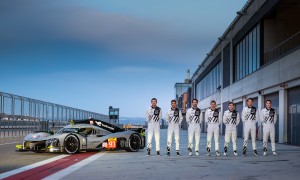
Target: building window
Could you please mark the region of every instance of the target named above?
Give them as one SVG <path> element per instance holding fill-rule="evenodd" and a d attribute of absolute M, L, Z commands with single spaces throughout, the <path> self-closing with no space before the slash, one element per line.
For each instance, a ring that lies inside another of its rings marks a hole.
<path fill-rule="evenodd" d="M 213 67 L 211 71 L 196 85 L 196 96 L 198 100 L 202 100 L 207 97 L 217 92 L 217 89 L 220 87 L 221 83 L 221 63 L 219 63 L 214 67 Z"/>
<path fill-rule="evenodd" d="M 251 30 L 234 48 L 235 48 L 235 81 L 237 81 L 252 73 L 257 70 L 260 66 L 260 26 L 259 24 Z"/>

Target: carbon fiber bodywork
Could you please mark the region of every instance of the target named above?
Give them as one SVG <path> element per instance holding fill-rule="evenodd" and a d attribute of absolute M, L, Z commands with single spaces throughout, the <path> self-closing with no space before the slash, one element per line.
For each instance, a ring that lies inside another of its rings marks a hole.
<path fill-rule="evenodd" d="M 72 154 L 77 152 L 88 151 L 98 151 L 104 149 L 122 149 L 127 151 L 134 152 L 145 147 L 145 142 L 144 129 L 138 129 L 134 131 L 130 130 L 125 130 L 103 121 L 99 120 L 91 119 L 80 121 L 73 121 L 70 125 L 66 126 L 55 134 L 53 136 L 51 133 L 43 132 L 38 132 L 29 134 L 24 138 L 23 143 L 18 149 L 18 151 L 50 152 L 62 152 Z M 110 147 L 111 143 L 110 144 L 109 140 L 113 140 L 114 145 Z"/>

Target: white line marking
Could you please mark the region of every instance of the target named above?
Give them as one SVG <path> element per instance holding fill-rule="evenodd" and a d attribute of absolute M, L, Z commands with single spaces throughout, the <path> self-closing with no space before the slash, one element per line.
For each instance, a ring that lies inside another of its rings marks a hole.
<path fill-rule="evenodd" d="M 58 156 L 42 161 L 26 166 L 13 170 L 0 174 L 0 179 L 2 179 L 19 173 L 35 168 L 41 166 L 45 164 L 50 163 L 59 159 L 61 159 L 67 156 L 70 156 L 68 155 L 62 155 Z"/>
<path fill-rule="evenodd" d="M 13 144 L 20 143 L 22 142 L 12 142 L 10 143 L 6 143 L 0 144 L 0 146 L 5 145 Z"/>
<path fill-rule="evenodd" d="M 105 155 L 107 153 L 98 153 L 94 155 L 81 161 L 66 168 L 60 171 L 49 176 L 44 178 L 43 180 L 57 180 L 61 179 L 66 176 L 86 165 Z"/>

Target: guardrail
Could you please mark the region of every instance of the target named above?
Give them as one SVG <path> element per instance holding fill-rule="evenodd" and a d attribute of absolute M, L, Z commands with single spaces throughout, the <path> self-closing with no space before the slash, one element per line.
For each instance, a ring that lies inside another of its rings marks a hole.
<path fill-rule="evenodd" d="M 275 60 L 282 56 L 287 54 L 300 47 L 300 31 L 294 35 L 278 45 L 270 50 L 264 54 L 264 64 L 266 64 Z"/>
<path fill-rule="evenodd" d="M 109 121 L 109 116 L 89 111 L 79 109 L 57 104 L 34 99 L 16 95 L 8 93 L 0 92 L 0 137 L 24 136 L 29 132 L 41 130 L 56 130 L 68 124 L 71 119 L 79 120 L 91 118 L 104 120 L 105 121 Z"/>

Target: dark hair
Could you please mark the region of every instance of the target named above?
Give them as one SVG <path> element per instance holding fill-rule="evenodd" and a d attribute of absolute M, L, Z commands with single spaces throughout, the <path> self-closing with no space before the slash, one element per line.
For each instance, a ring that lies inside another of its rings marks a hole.
<path fill-rule="evenodd" d="M 196 101 L 198 104 L 198 99 L 195 98 L 191 100 L 193 101 L 191 102 Z"/>
<path fill-rule="evenodd" d="M 267 98 L 266 103 L 268 102 L 272 103 L 272 102 L 269 98 L 268 100 Z"/>
<path fill-rule="evenodd" d="M 250 100 L 253 102 L 253 98 L 249 98 L 248 97 L 247 102 Z"/>
<path fill-rule="evenodd" d="M 157 99 L 156 98 L 152 98 L 151 101 L 151 103 L 154 99 L 157 103 Z"/>
<path fill-rule="evenodd" d="M 229 102 L 228 105 L 228 107 L 231 103 L 234 107 L 235 104 L 233 102 Z"/>
<path fill-rule="evenodd" d="M 212 103 L 216 104 L 216 102 L 217 101 L 213 100 L 209 103 L 212 104 Z"/>
<path fill-rule="evenodd" d="M 174 102 L 176 103 L 176 100 L 172 99 L 174 100 L 171 100 L 171 103 Z"/>

